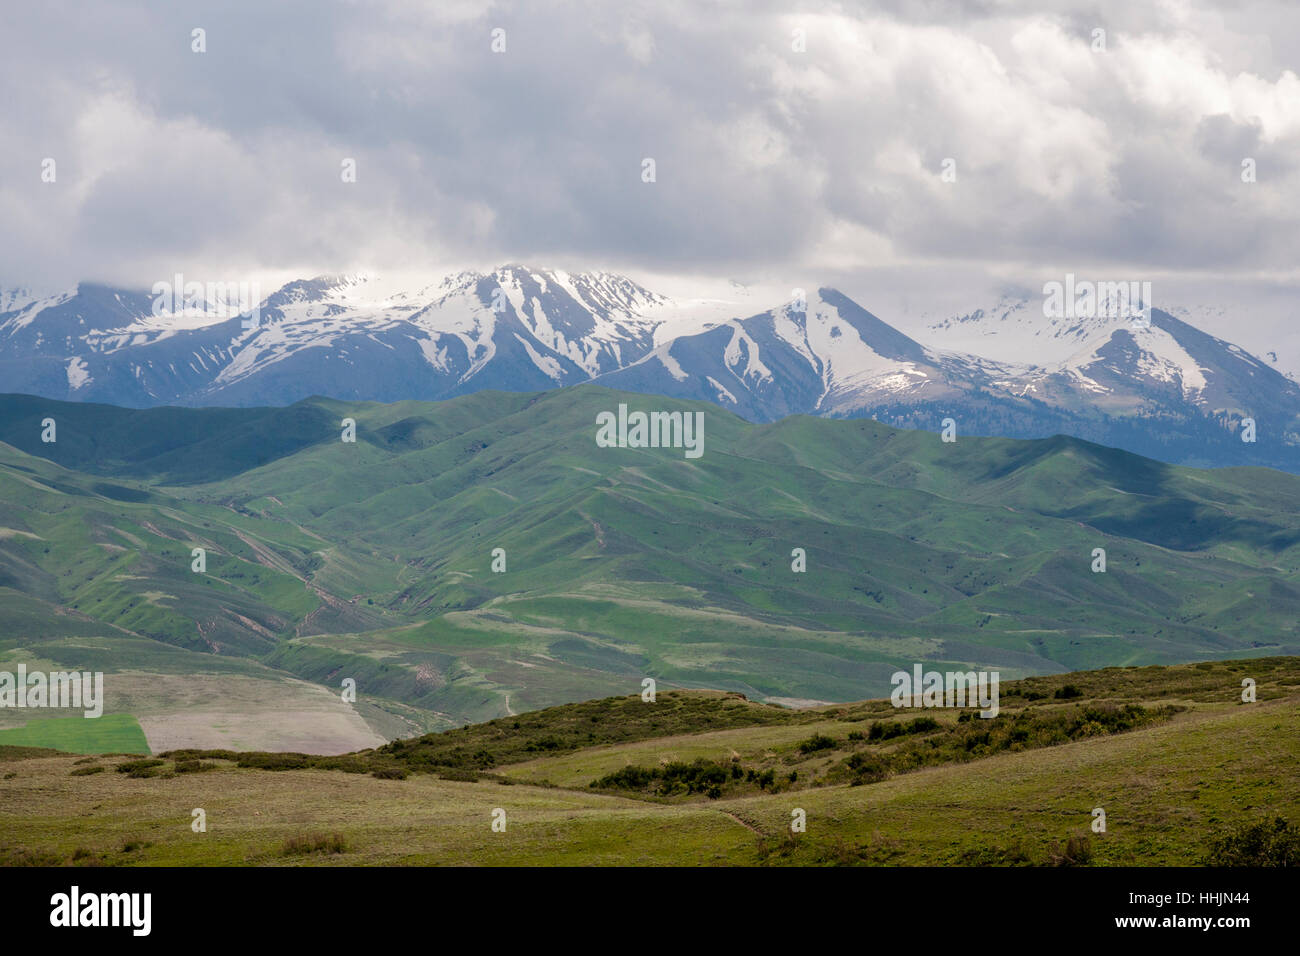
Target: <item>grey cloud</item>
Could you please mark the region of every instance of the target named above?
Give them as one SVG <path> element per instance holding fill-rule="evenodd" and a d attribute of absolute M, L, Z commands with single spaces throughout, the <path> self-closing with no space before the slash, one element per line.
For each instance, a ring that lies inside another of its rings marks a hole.
<path fill-rule="evenodd" d="M 348 4 L 232 2 L 14 6 L 3 11 L 9 44 L 0 79 L 8 109 L 0 117 L 0 281 L 10 284 L 43 275 L 141 282 L 175 268 L 347 270 L 360 256 L 550 261 L 724 274 L 751 269 L 806 269 L 839 234 L 876 236 L 898 259 L 1005 264 L 1121 262 L 1140 268 L 1288 268 L 1298 237 L 1297 172 L 1284 158 L 1300 145 L 1300 112 L 1288 98 L 1295 45 L 1261 35 L 1299 34 L 1300 14 L 1283 3 L 1257 5 L 1251 18 L 1232 5 L 1175 20 L 1158 10 L 1113 3 L 737 4 L 644 3 Z M 1234 157 L 1254 136 L 1259 154 L 1275 156 L 1252 197 L 1242 195 Z M 1091 54 L 1086 41 L 1093 22 L 1108 29 L 1108 53 Z M 938 184 L 939 164 L 948 156 L 958 161 L 958 183 Z M 38 181 L 43 156 L 60 160 L 58 184 Z M 340 183 L 339 162 L 357 158 L 358 183 Z M 206 29 L 208 53 L 190 53 L 192 28 Z M 507 30 L 507 53 L 490 52 L 490 30 Z M 657 183 L 640 182 L 642 158 L 657 161 Z M 807 29 L 807 53 L 790 50 L 794 27 Z"/>

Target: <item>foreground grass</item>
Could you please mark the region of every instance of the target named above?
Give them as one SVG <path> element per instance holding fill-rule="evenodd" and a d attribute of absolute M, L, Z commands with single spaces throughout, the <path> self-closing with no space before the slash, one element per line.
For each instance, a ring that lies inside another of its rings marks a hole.
<path fill-rule="evenodd" d="M 649 705 L 638 697 L 604 698 L 394 742 L 376 749 L 336 756 L 218 750 L 171 751 L 179 758 L 234 760 L 241 766 L 274 770 L 327 769 L 401 777 L 411 773 L 436 773 L 445 778 L 472 781 L 484 773 L 523 782 L 573 787 L 593 786 L 648 796 L 737 795 L 741 790 L 791 790 L 838 783 L 868 784 L 922 767 L 978 760 L 1003 751 L 1018 752 L 1162 722 L 1190 708 L 1239 702 L 1243 674 L 1255 681 L 1259 700 L 1274 699 L 1300 691 L 1300 658 L 1283 657 L 1162 667 L 1118 668 L 1005 682 L 998 716 L 980 719 L 974 709 L 896 709 L 885 699 L 796 711 L 751 702 L 735 693 L 670 691 Z M 671 788 L 645 781 L 666 765 L 690 763 L 690 774 L 675 766 L 672 774 L 707 778 L 718 786 Z"/>
<path fill-rule="evenodd" d="M 895 718 L 887 703 L 868 702 L 707 732 L 622 741 L 504 765 L 473 783 L 422 771 L 397 780 L 309 767 L 271 773 L 223 756 L 178 754 L 142 761 L 124 756 L 80 758 L 43 751 L 7 751 L 0 765 L 0 863 L 203 865 L 718 865 L 985 865 L 995 864 L 1192 865 L 1209 862 L 1215 839 L 1234 828 L 1282 816 L 1300 824 L 1300 688 L 1293 659 L 1247 663 L 1261 686 L 1260 702 L 1246 705 L 1225 689 L 1240 684 L 1231 664 L 1064 675 L 1059 684 L 1094 682 L 1082 700 L 1045 693 L 1012 708 L 1051 717 L 1080 707 L 1137 703 L 1152 714 L 1165 705 L 1177 710 L 1125 730 L 912 769 L 856 786 L 848 782 L 739 792 L 710 800 L 704 793 L 670 798 L 595 791 L 588 784 L 610 768 L 651 765 L 664 754 L 739 755 L 746 759 L 827 761 L 832 768 L 851 754 L 846 732 Z M 852 744 L 888 753 L 926 738 L 949 739 L 943 730 Z M 544 772 L 567 781 L 565 788 L 522 781 Z M 840 743 L 804 752 L 815 731 Z M 794 810 L 806 812 L 807 832 L 790 833 Z M 205 810 L 207 831 L 193 833 L 191 810 Z M 1106 833 L 1090 831 L 1097 807 L 1106 814 Z M 506 831 L 493 831 L 493 812 L 505 811 Z M 556 726 L 582 727 L 568 712 Z M 967 724 L 944 714 L 954 733 Z M 714 694 L 714 704 L 731 707 L 730 699 Z"/>
<path fill-rule="evenodd" d="M 463 783 L 422 775 L 398 781 L 314 769 L 271 773 L 224 763 L 207 772 L 139 779 L 111 771 L 74 778 L 75 758 L 66 755 L 34 757 L 2 765 L 18 775 L 0 781 L 0 862 L 23 862 L 179 865 L 373 864 L 530 865 L 890 864 L 949 865 L 1051 861 L 1053 850 L 1075 836 L 1089 841 L 1094 865 L 1201 863 L 1215 835 L 1230 827 L 1281 813 L 1295 819 L 1300 803 L 1300 784 L 1292 770 L 1299 755 L 1300 713 L 1293 699 L 1179 717 L 1167 723 L 1123 734 L 918 771 L 868 786 L 834 786 L 800 792 L 667 805 L 596 793 L 493 782 Z M 285 846 L 310 844 L 325 833 L 342 851 L 286 854 Z M 789 836 L 790 813 L 797 808 L 807 811 L 808 832 Z M 1107 833 L 1090 834 L 1093 807 L 1107 811 Z M 192 833 L 190 810 L 206 810 L 207 833 Z M 492 812 L 506 810 L 506 832 L 492 832 Z M 103 758 L 108 767 L 124 758 Z"/>

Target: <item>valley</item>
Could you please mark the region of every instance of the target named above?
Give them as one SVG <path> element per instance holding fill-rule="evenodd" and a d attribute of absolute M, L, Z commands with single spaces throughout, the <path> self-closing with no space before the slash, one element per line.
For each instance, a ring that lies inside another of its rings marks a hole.
<path fill-rule="evenodd" d="M 755 426 L 714 407 L 584 386 L 541 393 L 480 392 L 442 403 L 365 404 L 313 399 L 282 409 L 123 409 L 12 395 L 0 401 L 0 665 L 105 672 L 105 713 L 135 716 L 155 751 L 180 746 L 333 752 L 593 697 L 637 692 L 646 676 L 665 689 L 714 688 L 762 700 L 846 701 L 889 694 L 891 673 L 922 661 L 935 671 L 999 670 L 1003 680 L 1082 669 L 1297 653 L 1300 479 L 1265 469 L 1194 471 L 1063 437 L 1037 441 L 960 437 L 954 442 L 869 421 L 795 417 Z M 618 408 L 705 416 L 702 456 L 689 459 L 678 449 L 599 447 L 597 421 Z M 57 419 L 58 442 L 41 443 L 39 421 Z M 340 421 L 356 419 L 356 443 L 340 441 Z M 356 705 L 340 699 L 343 679 L 356 681 Z M 205 549 L 206 571 L 192 571 L 192 549 Z M 1105 572 L 1094 571 L 1096 548 L 1106 551 Z"/>

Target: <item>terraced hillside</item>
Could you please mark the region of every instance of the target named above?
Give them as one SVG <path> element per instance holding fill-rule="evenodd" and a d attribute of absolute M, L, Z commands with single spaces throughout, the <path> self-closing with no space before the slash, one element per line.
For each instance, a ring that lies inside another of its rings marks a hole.
<path fill-rule="evenodd" d="M 792 418 L 757 427 L 710 406 L 582 387 L 539 394 L 481 392 L 442 403 L 352 404 L 316 398 L 284 409 L 122 409 L 7 395 L 0 404 L 0 665 L 105 670 L 109 712 L 138 718 L 154 751 L 184 746 L 341 752 L 389 739 L 589 698 L 638 692 L 646 676 L 663 688 L 716 688 L 792 704 L 851 700 L 887 694 L 891 672 L 921 660 L 938 669 L 999 669 L 1004 679 L 1077 669 L 1300 653 L 1300 478 L 1264 469 L 1197 470 L 1170 466 L 1069 438 L 1014 442 L 901 431 L 872 422 Z M 595 417 L 625 402 L 631 409 L 704 413 L 704 455 L 688 459 L 680 448 L 598 448 Z M 343 679 L 356 680 L 356 705 L 339 699 Z M 45 418 L 57 421 L 57 442 L 41 442 Z M 341 441 L 343 418 L 356 420 L 356 442 Z M 193 548 L 205 549 L 206 570 L 193 571 Z M 1106 550 L 1106 572 L 1094 572 L 1096 548 Z M 506 570 L 493 572 L 495 548 Z"/>

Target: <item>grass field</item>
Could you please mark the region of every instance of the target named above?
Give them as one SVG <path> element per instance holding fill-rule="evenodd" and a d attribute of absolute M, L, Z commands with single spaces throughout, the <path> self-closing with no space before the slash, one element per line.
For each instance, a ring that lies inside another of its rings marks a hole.
<path fill-rule="evenodd" d="M 1196 865 L 1215 862 L 1223 835 L 1279 817 L 1300 825 L 1300 658 L 1165 667 L 1127 668 L 1035 678 L 1006 687 L 1002 715 L 985 724 L 1012 728 L 1090 708 L 1113 714 L 1134 706 L 1161 717 L 1120 731 L 1096 727 L 1069 739 L 1021 739 L 1004 748 L 962 754 L 945 747 L 981 720 L 945 710 L 925 733 L 872 740 L 870 726 L 915 719 L 880 700 L 793 713 L 724 694 L 678 693 L 650 704 L 634 698 L 594 701 L 496 721 L 343 758 L 297 759 L 282 754 L 170 753 L 143 764 L 119 756 L 91 758 L 20 749 L 0 749 L 0 862 L 108 865 L 548 865 Z M 615 792 L 590 785 L 613 770 L 700 759 L 782 770 L 772 786 L 747 786 L 714 798 L 702 793 Z M 934 739 L 937 763 L 898 762 L 877 780 L 835 782 L 834 768 L 858 754 L 887 758 Z M 1258 680 L 1258 702 L 1240 701 L 1242 675 Z M 195 807 L 206 811 L 206 833 L 190 827 Z M 795 810 L 806 814 L 806 832 L 790 830 Z M 1097 808 L 1105 812 L 1105 832 L 1092 831 Z M 496 810 L 505 811 L 505 832 L 491 828 Z M 816 734 L 832 743 L 804 751 Z"/>
<path fill-rule="evenodd" d="M 150 754 L 150 750 L 143 730 L 135 717 L 128 714 L 106 714 L 98 718 L 88 719 L 83 717 L 49 718 L 32 720 L 20 727 L 0 731 L 0 746 L 21 746 L 45 748 L 79 754 L 113 753 L 136 754 Z"/>

